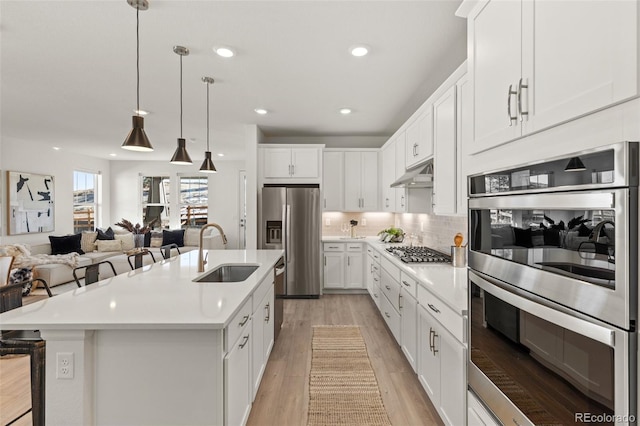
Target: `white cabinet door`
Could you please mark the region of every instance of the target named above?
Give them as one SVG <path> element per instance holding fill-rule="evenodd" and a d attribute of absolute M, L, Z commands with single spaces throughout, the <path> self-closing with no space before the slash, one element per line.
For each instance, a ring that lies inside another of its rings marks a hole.
<path fill-rule="evenodd" d="M 456 214 L 457 189 L 456 128 L 456 87 L 453 86 L 434 102 L 433 110 L 434 120 L 434 176 L 433 199 L 433 209 L 435 214 L 446 215 Z"/>
<path fill-rule="evenodd" d="M 523 77 L 530 87 L 525 91 L 529 117 L 524 117 L 524 133 L 538 130 L 579 116 L 634 96 L 638 95 L 638 1 L 587 1 L 579 2 L 553 1 L 524 1 L 523 6 Z"/>
<path fill-rule="evenodd" d="M 407 127 L 406 131 L 405 152 L 405 156 L 406 160 L 405 165 L 407 169 L 423 162 L 433 155 L 433 118 L 430 106 L 427 110 L 417 117 L 415 121 Z"/>
<path fill-rule="evenodd" d="M 457 133 L 456 137 L 457 145 L 457 159 L 457 213 L 461 215 L 467 215 L 467 153 L 473 141 L 472 127 L 473 111 L 473 100 L 469 75 L 465 74 L 456 84 L 456 123 Z"/>
<path fill-rule="evenodd" d="M 344 257 L 342 252 L 337 253 L 325 252 L 324 255 L 324 288 L 344 288 Z"/>
<path fill-rule="evenodd" d="M 406 289 L 403 287 L 400 294 L 401 298 L 400 306 L 401 324 L 401 348 L 414 371 L 417 371 L 417 359 L 418 345 L 417 340 L 418 336 L 417 331 L 418 322 L 417 303 L 416 299 L 408 293 Z"/>
<path fill-rule="evenodd" d="M 361 211 L 361 185 L 362 165 L 360 152 L 345 152 L 345 177 L 344 181 L 345 195 L 345 211 Z"/>
<path fill-rule="evenodd" d="M 374 151 L 361 152 L 362 164 L 361 189 L 362 205 L 362 211 L 377 211 L 378 209 L 379 186 L 378 179 L 378 171 L 379 167 L 378 158 L 378 152 Z"/>
<path fill-rule="evenodd" d="M 275 288 L 272 286 L 263 301 L 263 314 L 264 314 L 262 322 L 264 330 L 263 331 L 263 361 L 264 365 L 263 372 L 265 368 L 270 354 L 274 344 L 275 332 L 274 312 L 275 296 Z"/>
<path fill-rule="evenodd" d="M 386 145 L 380 152 L 382 166 L 381 177 L 382 210 L 386 212 L 395 212 L 395 190 L 389 186 L 395 181 L 396 153 L 396 140 L 390 144 Z"/>
<path fill-rule="evenodd" d="M 225 385 L 224 405 L 225 407 L 225 424 L 230 425 L 244 425 L 248 417 L 251 407 L 251 366 L 250 361 L 251 357 L 250 334 L 250 327 L 245 327 L 245 329 L 230 351 L 227 354 L 224 359 Z"/>
<path fill-rule="evenodd" d="M 509 91 L 517 91 L 517 85 L 521 75 L 521 2 L 515 1 L 489 0 L 476 16 L 469 17 L 469 30 L 473 44 L 469 61 L 471 71 L 473 76 L 474 98 L 473 140 L 472 153 L 479 152 L 520 136 L 521 131 L 516 119 L 510 120 L 509 109 L 512 117 L 516 117 L 516 94 Z"/>
<path fill-rule="evenodd" d="M 435 338 L 436 344 L 436 350 L 439 351 L 440 359 L 440 403 L 439 410 L 441 417 L 446 424 L 453 426 L 461 425 L 465 424 L 465 410 L 467 385 L 466 380 L 466 348 L 460 343 L 442 326 L 439 331 L 439 335 Z"/>
<path fill-rule="evenodd" d="M 418 365 L 418 377 L 423 387 L 434 405 L 438 407 L 440 403 L 440 351 L 433 351 L 437 343 L 437 336 L 438 324 L 432 316 L 421 306 L 419 312 L 420 323 L 419 328 L 419 349 L 418 354 L 419 358 Z"/>
<path fill-rule="evenodd" d="M 319 177 L 319 151 L 314 148 L 293 148 L 291 151 L 291 162 L 292 168 L 291 173 L 292 177 L 299 178 L 315 178 Z"/>
<path fill-rule="evenodd" d="M 406 159 L 405 144 L 406 135 L 403 131 L 396 140 L 396 153 L 395 180 L 401 177 L 405 173 L 406 169 L 405 163 Z M 407 212 L 407 190 L 404 188 L 395 188 L 391 190 L 395 193 L 395 212 L 399 213 L 403 213 Z"/>
<path fill-rule="evenodd" d="M 264 148 L 264 178 L 287 178 L 291 177 L 291 148 Z"/>
<path fill-rule="evenodd" d="M 251 385 L 251 400 L 254 400 L 259 387 L 265 363 L 263 351 L 264 329 L 262 318 L 261 303 L 253 314 L 251 324 L 251 349 L 252 353 L 251 360 Z"/>
<path fill-rule="evenodd" d="M 364 268 L 363 261 L 364 261 L 362 253 L 346 253 L 346 262 L 347 260 L 345 279 L 345 288 L 358 289 L 364 288 L 364 275 L 363 277 Z"/>
<path fill-rule="evenodd" d="M 344 152 L 328 151 L 323 153 L 323 192 L 324 196 L 323 211 L 342 211 L 344 207 Z"/>

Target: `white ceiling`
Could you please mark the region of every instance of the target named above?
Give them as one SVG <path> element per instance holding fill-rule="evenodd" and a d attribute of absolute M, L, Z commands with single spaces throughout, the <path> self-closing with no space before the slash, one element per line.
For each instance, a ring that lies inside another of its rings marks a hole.
<path fill-rule="evenodd" d="M 184 111 L 183 130 L 193 162 L 201 163 L 206 143 L 206 86 L 199 80 L 206 75 L 217 80 L 211 87 L 211 151 L 226 153 L 225 159 L 242 159 L 244 147 L 244 124 L 257 124 L 272 141 L 279 136 L 369 136 L 390 136 L 466 57 L 466 21 L 453 15 L 461 0 L 383 1 L 170 1 L 150 0 L 149 10 L 140 13 L 140 107 L 151 112 L 145 119 L 145 130 L 156 151 L 152 153 L 132 153 L 119 148 L 130 129 L 136 102 L 136 11 L 123 0 L 97 1 L 17 1 L 1 0 L 0 5 L 1 87 L 2 141 L 33 141 L 96 157 L 120 160 L 170 160 L 180 133 L 179 56 L 172 52 L 173 45 L 185 45 L 192 52 L 183 59 Z M 360 42 L 369 45 L 372 53 L 360 59 L 350 55 L 347 48 Z M 211 47 L 224 44 L 235 48 L 237 55 L 229 60 L 216 56 Z M 337 112 L 344 105 L 353 109 L 353 114 L 344 117 Z M 261 106 L 271 113 L 260 117 L 253 110 Z"/>

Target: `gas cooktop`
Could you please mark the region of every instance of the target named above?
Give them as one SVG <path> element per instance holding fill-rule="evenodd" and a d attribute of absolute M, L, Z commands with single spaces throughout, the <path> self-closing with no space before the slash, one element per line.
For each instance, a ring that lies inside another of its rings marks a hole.
<path fill-rule="evenodd" d="M 415 246 L 411 247 L 407 246 L 400 246 L 396 247 L 390 247 L 385 250 L 398 257 L 405 263 L 451 263 L 451 258 L 450 256 L 424 246 Z"/>

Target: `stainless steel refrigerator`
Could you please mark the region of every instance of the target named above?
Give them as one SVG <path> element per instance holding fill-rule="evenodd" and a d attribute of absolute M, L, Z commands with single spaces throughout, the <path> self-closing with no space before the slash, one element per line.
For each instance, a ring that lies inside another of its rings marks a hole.
<path fill-rule="evenodd" d="M 290 187 L 263 187 L 259 202 L 259 223 L 258 244 L 261 249 L 284 249 L 286 265 L 285 274 L 285 293 L 280 297 L 318 297 L 320 293 L 322 276 L 321 239 L 321 220 L 320 191 L 318 187 L 302 187 L 297 185 Z"/>

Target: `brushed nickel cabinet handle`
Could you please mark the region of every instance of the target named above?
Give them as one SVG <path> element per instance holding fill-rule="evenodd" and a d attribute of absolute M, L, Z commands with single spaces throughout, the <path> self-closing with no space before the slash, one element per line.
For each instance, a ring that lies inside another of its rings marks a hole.
<path fill-rule="evenodd" d="M 439 311 L 434 305 L 430 304 L 428 304 L 429 308 L 435 312 L 438 313 L 440 313 L 440 309 Z"/>
<path fill-rule="evenodd" d="M 243 337 L 243 341 L 239 346 L 241 349 L 245 347 L 249 340 L 249 336 L 247 335 Z"/>
<path fill-rule="evenodd" d="M 391 290 L 391 287 L 389 285 L 385 285 L 385 287 L 387 290 Z"/>
<path fill-rule="evenodd" d="M 268 323 L 270 320 L 270 305 L 268 302 L 265 306 L 266 316 L 264 321 Z"/>
<path fill-rule="evenodd" d="M 528 120 L 529 111 L 523 111 L 522 106 L 522 95 L 523 89 L 528 89 L 528 84 L 523 84 L 523 78 L 520 78 L 518 86 L 517 96 L 518 104 L 518 111 L 520 118 L 520 120 L 522 123 L 524 115 L 525 117 L 526 115 Z"/>
<path fill-rule="evenodd" d="M 411 285 L 407 282 L 404 280 L 402 280 L 402 282 L 405 286 L 410 287 Z"/>
<path fill-rule="evenodd" d="M 385 311 L 385 316 L 388 318 L 390 318 L 390 314 L 389 313 Z"/>
<path fill-rule="evenodd" d="M 517 121 L 517 116 L 512 116 L 511 109 L 511 96 L 513 95 L 517 95 L 517 91 L 513 90 L 513 85 L 510 84 L 508 89 L 507 106 L 509 121 L 509 127 L 513 126 L 513 121 Z"/>
<path fill-rule="evenodd" d="M 249 315 L 245 315 L 242 320 L 239 324 L 239 326 L 243 326 L 247 323 L 249 319 Z"/>
<path fill-rule="evenodd" d="M 402 296 L 400 293 L 398 296 L 398 308 L 401 309 L 403 308 L 401 302 Z"/>

